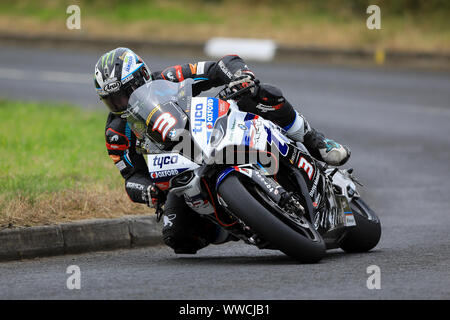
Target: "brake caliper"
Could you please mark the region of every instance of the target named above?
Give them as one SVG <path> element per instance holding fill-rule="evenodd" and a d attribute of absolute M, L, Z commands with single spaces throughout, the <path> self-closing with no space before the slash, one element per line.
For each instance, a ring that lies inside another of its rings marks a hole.
<path fill-rule="evenodd" d="M 293 192 L 284 192 L 281 196 L 281 198 L 278 204 L 282 209 L 289 213 L 297 213 L 301 212 L 302 216 L 305 212 L 304 208 L 295 196 Z"/>

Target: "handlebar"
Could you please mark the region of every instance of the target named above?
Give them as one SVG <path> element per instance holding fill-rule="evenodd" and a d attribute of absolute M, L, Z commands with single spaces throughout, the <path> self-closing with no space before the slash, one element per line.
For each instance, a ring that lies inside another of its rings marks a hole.
<path fill-rule="evenodd" d="M 255 79 L 254 84 L 251 85 L 247 87 L 241 89 L 233 93 L 229 92 L 231 90 L 227 87 L 226 87 L 221 91 L 219 92 L 218 96 L 223 100 L 227 100 L 232 99 L 245 93 L 251 89 L 257 87 L 258 83 L 259 85 L 259 80 Z"/>

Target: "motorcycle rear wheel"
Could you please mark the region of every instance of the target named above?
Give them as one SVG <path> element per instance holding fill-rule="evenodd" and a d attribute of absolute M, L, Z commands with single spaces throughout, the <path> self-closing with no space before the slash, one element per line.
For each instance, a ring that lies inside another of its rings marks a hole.
<path fill-rule="evenodd" d="M 366 252 L 374 248 L 379 242 L 381 235 L 381 225 L 379 219 L 376 215 L 361 198 L 351 200 L 350 206 L 354 215 L 356 223 L 356 226 L 350 229 L 340 244 L 341 249 L 349 253 L 357 253 Z"/>

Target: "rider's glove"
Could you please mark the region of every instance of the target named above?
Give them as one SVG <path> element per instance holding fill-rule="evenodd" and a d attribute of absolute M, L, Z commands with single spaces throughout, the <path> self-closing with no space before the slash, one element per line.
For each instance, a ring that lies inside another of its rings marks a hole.
<path fill-rule="evenodd" d="M 252 71 L 248 70 L 240 70 L 235 73 L 227 87 L 231 90 L 232 94 L 233 93 L 250 86 L 254 86 L 249 90 L 249 94 L 251 95 L 255 95 L 257 89 L 257 85 L 258 81 L 255 81 L 255 77 Z"/>
<path fill-rule="evenodd" d="M 143 194 L 142 196 L 146 203 L 148 207 L 153 208 L 157 208 L 161 207 L 164 203 L 166 199 L 166 196 L 164 192 L 154 185 L 150 185 L 148 188 L 143 190 Z"/>

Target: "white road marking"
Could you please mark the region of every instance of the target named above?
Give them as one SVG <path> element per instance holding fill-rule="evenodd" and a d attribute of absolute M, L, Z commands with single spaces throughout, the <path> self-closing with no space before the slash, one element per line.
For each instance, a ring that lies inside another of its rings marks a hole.
<path fill-rule="evenodd" d="M 51 71 L 35 71 L 34 69 L 31 75 L 29 71 L 18 69 L 0 68 L 0 79 L 23 80 L 27 80 L 53 82 L 59 82 L 83 84 L 93 84 L 92 75 L 80 73 L 63 72 Z"/>

